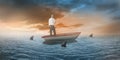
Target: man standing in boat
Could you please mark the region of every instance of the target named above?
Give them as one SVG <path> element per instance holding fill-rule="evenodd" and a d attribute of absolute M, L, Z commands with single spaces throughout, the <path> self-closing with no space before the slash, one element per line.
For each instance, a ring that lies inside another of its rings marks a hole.
<path fill-rule="evenodd" d="M 49 22 L 48 22 L 50 30 L 50 36 L 53 36 L 52 32 L 53 34 L 54 32 L 54 37 L 56 34 L 55 25 L 54 27 L 55 23 L 55 20 L 52 14 L 50 19 L 49 17 Z"/>

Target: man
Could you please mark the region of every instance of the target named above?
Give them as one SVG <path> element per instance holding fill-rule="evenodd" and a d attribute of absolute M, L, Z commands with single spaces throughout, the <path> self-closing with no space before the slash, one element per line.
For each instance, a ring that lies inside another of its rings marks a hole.
<path fill-rule="evenodd" d="M 52 31 L 54 33 L 54 37 L 56 35 L 56 31 L 54 26 L 55 24 L 55 18 L 54 20 L 53 16 L 52 14 L 50 19 L 49 17 L 49 22 L 50 32 L 50 36 L 52 36 Z"/>

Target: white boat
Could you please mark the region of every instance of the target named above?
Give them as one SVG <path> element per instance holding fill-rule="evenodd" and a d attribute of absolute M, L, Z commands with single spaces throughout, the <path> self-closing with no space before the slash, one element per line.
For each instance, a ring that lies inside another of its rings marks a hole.
<path fill-rule="evenodd" d="M 41 37 L 46 41 L 59 41 L 70 40 L 74 40 L 78 37 L 81 32 L 76 32 L 72 33 L 68 33 L 58 34 L 55 36 L 53 36 L 47 35 Z"/>

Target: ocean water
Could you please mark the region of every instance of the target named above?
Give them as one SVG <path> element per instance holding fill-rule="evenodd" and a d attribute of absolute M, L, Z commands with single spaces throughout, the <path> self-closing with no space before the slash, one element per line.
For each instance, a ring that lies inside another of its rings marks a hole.
<path fill-rule="evenodd" d="M 40 36 L 36 36 L 35 35 L 34 40 L 30 40 L 29 37 L 31 36 L 26 36 L 24 37 L 6 37 L 8 38 L 1 37 L 0 40 L 0 60 L 120 60 L 120 36 L 111 36 L 95 37 L 91 38 L 87 36 L 79 36 L 76 40 L 76 42 L 68 43 L 67 42 L 67 47 L 61 47 L 61 44 L 54 44 L 50 45 L 48 44 L 44 44 L 44 39 L 40 38 Z"/>

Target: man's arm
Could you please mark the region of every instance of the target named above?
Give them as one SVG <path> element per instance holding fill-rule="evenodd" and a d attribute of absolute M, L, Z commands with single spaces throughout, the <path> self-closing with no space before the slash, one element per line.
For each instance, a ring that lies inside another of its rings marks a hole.
<path fill-rule="evenodd" d="M 54 18 L 54 26 L 56 24 L 56 20 Z"/>

